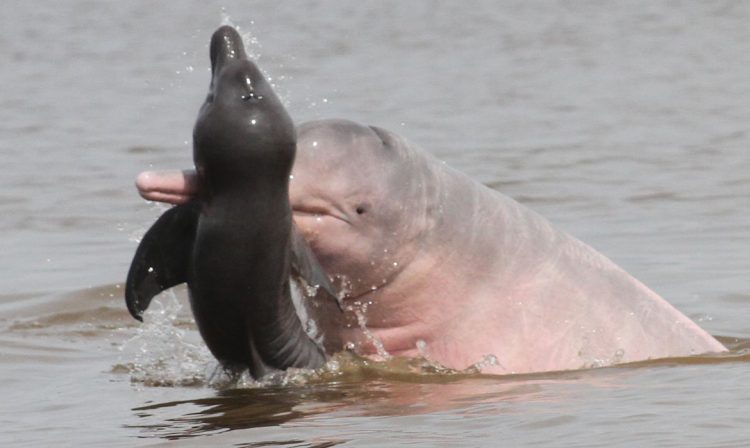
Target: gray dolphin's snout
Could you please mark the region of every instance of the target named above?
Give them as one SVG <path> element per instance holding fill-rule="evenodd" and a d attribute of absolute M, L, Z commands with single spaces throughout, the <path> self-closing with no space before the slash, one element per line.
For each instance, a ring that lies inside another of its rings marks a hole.
<path fill-rule="evenodd" d="M 212 36 L 210 47 L 210 57 L 212 69 L 212 74 L 228 60 L 238 60 L 247 59 L 242 39 L 238 32 L 232 27 L 225 25 L 216 30 Z"/>

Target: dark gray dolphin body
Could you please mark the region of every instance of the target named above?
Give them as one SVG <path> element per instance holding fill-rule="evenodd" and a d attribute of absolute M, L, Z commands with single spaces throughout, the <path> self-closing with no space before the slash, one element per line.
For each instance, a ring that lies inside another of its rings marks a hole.
<path fill-rule="evenodd" d="M 293 226 L 289 198 L 289 177 L 295 157 L 296 137 L 294 124 L 270 86 L 254 63 L 246 56 L 241 38 L 233 28 L 224 25 L 213 34 L 210 50 L 212 77 L 208 95 L 200 111 L 194 129 L 194 157 L 201 194 L 191 202 L 173 208 L 163 214 L 144 236 L 133 259 L 126 283 L 126 303 L 131 314 L 139 320 L 153 297 L 165 289 L 184 282 L 188 284 L 192 309 L 202 337 L 213 354 L 226 368 L 237 370 L 247 368 L 256 379 L 271 371 L 295 367 L 319 367 L 326 359 L 321 335 L 308 334 L 292 298 L 290 281 L 297 279 L 307 286 L 319 286 L 317 296 L 328 296 L 334 304 L 335 293 L 311 251 Z"/>

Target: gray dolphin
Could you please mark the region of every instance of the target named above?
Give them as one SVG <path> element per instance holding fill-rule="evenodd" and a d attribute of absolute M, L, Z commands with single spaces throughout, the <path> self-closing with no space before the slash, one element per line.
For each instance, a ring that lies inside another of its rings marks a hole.
<path fill-rule="evenodd" d="M 255 378 L 290 367 L 318 367 L 325 362 L 325 340 L 304 322 L 307 304 L 294 301 L 292 294 L 293 282 L 299 282 L 301 289 L 318 288 L 311 294 L 320 303 L 336 303 L 336 293 L 306 243 L 293 226 L 289 201 L 289 178 L 296 152 L 296 134 L 293 122 L 256 65 L 247 57 L 239 33 L 225 25 L 213 34 L 210 49 L 212 76 L 208 95 L 199 113 L 193 132 L 194 158 L 201 195 L 164 213 L 144 236 L 136 252 L 127 277 L 125 298 L 130 313 L 139 320 L 154 296 L 165 289 L 184 282 L 188 283 L 191 305 L 199 330 L 209 349 L 225 368 L 237 371 L 247 368 Z"/>

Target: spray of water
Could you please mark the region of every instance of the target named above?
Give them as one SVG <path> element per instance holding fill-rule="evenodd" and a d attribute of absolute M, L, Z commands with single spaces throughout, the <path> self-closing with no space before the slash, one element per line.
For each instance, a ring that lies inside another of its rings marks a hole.
<path fill-rule="evenodd" d="M 154 301 L 144 316 L 144 324 L 138 327 L 136 335 L 127 340 L 121 347 L 121 362 L 118 367 L 125 370 L 130 376 L 132 382 L 149 386 L 197 386 L 206 384 L 207 380 L 211 375 L 206 373 L 216 369 L 217 364 L 205 346 L 199 340 L 193 341 L 197 336 L 192 323 L 180 319 L 178 315 L 182 309 L 182 305 L 173 291 L 167 291 Z"/>

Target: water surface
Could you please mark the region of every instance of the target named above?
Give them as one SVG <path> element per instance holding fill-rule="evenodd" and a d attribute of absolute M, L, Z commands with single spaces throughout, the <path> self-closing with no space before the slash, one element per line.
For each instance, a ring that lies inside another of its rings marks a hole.
<path fill-rule="evenodd" d="M 745 446 L 750 435 L 749 293 L 750 251 L 750 133 L 750 5 L 742 2 L 571 2 L 477 1 L 464 4 L 434 1 L 395 2 L 272 1 L 100 2 L 4 1 L 0 7 L 0 163 L 0 250 L 0 443 L 4 446 L 206 446 L 457 446 Z M 206 384 L 215 366 L 195 331 L 181 291 L 165 295 L 145 326 L 135 322 L 125 312 L 121 287 L 138 238 L 165 208 L 140 201 L 131 185 L 139 170 L 190 167 L 192 125 L 208 84 L 208 39 L 224 15 L 258 40 L 251 47 L 298 122 L 314 118 L 344 117 L 394 130 L 484 183 L 523 202 L 617 262 L 734 349 L 728 356 L 677 360 L 561 374 L 512 377 L 417 375 L 384 366 L 349 365 L 339 374 L 282 386 L 226 389 Z"/>

